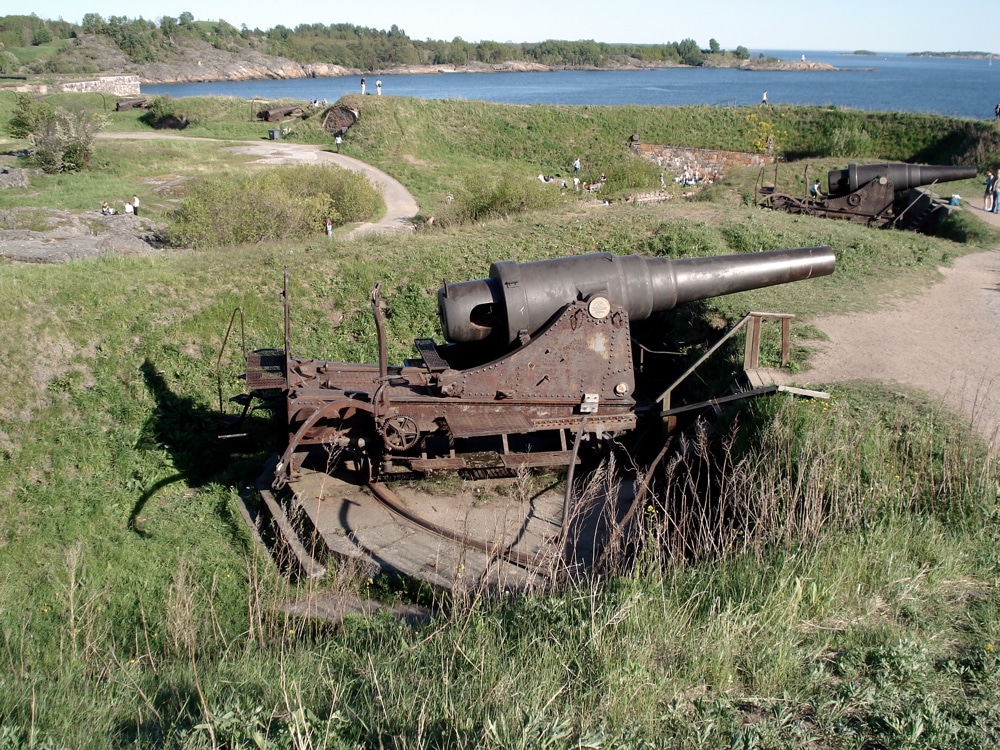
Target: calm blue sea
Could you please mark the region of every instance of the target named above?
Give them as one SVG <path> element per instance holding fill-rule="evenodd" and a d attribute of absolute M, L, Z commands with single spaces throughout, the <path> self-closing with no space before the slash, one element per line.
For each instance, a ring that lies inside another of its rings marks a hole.
<path fill-rule="evenodd" d="M 977 119 L 991 119 L 1000 97 L 1000 59 L 924 58 L 895 54 L 859 56 L 835 52 L 772 50 L 763 53 L 791 61 L 802 58 L 830 63 L 840 70 L 824 72 L 773 71 L 763 72 L 723 69 L 677 68 L 646 71 L 559 71 L 548 73 L 514 73 L 399 75 L 382 75 L 383 94 L 436 100 L 454 98 L 520 104 L 615 105 L 675 105 L 704 104 L 726 106 L 756 105 L 766 89 L 770 104 L 829 105 L 851 109 L 933 113 Z M 342 94 L 360 92 L 360 77 L 341 77 L 237 82 L 143 85 L 142 92 L 151 95 L 190 96 L 225 95 L 246 98 L 320 100 L 336 101 Z M 376 76 L 367 76 L 367 92 L 374 93 Z"/>

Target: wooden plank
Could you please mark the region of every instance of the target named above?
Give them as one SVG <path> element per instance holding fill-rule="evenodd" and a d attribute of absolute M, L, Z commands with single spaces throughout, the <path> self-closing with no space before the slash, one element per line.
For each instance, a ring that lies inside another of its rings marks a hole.
<path fill-rule="evenodd" d="M 553 466 L 568 466 L 572 457 L 572 451 L 540 451 L 531 453 L 510 453 L 501 455 L 501 460 L 506 468 L 523 468 Z M 576 462 L 579 464 L 579 457 Z"/>
<path fill-rule="evenodd" d="M 312 557 L 302 544 L 297 534 L 291 526 L 283 510 L 277 502 L 272 492 L 264 488 L 258 488 L 260 495 L 271 514 L 281 534 L 307 577 L 312 578 L 321 576 L 326 572 L 326 568 Z"/>
<path fill-rule="evenodd" d="M 781 385 L 776 388 L 782 392 L 786 392 L 806 397 L 825 399 L 828 399 L 832 396 L 826 392 L 790 386 Z"/>
<path fill-rule="evenodd" d="M 414 471 L 456 470 L 467 468 L 467 463 L 464 458 L 458 457 L 444 457 L 446 458 L 425 459 L 421 458 L 413 459 L 408 459 L 407 462 Z"/>

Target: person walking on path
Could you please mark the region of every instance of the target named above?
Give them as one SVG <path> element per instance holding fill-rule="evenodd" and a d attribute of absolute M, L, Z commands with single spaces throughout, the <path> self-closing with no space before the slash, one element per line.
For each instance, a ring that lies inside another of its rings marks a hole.
<path fill-rule="evenodd" d="M 996 179 L 992 171 L 988 169 L 985 178 L 985 189 L 983 199 L 983 211 L 991 211 L 993 207 L 993 187 Z"/>
<path fill-rule="evenodd" d="M 342 137 L 339 132 L 335 137 L 336 152 L 340 154 L 340 149 L 342 142 Z"/>
<path fill-rule="evenodd" d="M 1000 214 L 1000 174 L 994 176 L 992 183 L 992 213 L 996 214 Z"/>

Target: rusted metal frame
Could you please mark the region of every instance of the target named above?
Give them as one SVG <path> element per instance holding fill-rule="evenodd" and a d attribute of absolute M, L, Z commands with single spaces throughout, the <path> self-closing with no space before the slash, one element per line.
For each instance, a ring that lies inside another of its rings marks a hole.
<path fill-rule="evenodd" d="M 574 440 L 565 483 L 565 490 L 563 506 L 562 525 L 560 533 L 559 548 L 560 562 L 564 562 L 572 511 L 572 495 L 575 476 L 575 469 L 577 461 L 580 443 L 585 432 L 588 419 L 588 415 L 584 414 L 582 418 Z M 552 571 L 553 577 L 556 571 Z"/>
<path fill-rule="evenodd" d="M 920 197 L 919 194 L 894 218 L 893 225 L 898 224 L 906 213 L 919 201 Z M 933 188 L 937 184 L 937 180 L 935 180 L 926 187 Z"/>
<path fill-rule="evenodd" d="M 241 343 L 241 352 L 244 362 L 246 362 L 247 355 L 245 339 L 245 322 L 242 308 L 237 307 L 233 312 L 216 361 L 216 369 L 218 392 L 220 414 L 226 414 L 223 405 L 221 362 L 238 314 L 240 321 Z"/>
<path fill-rule="evenodd" d="M 275 490 L 285 485 L 296 469 L 294 465 L 294 455 L 299 445 L 312 444 L 319 444 L 324 441 L 307 442 L 306 436 L 321 419 L 327 418 L 337 413 L 346 406 L 364 411 L 370 412 L 372 407 L 366 403 L 347 398 L 331 402 L 314 412 L 300 425 L 294 436 L 290 438 L 285 450 L 277 463 L 275 470 Z"/>
<path fill-rule="evenodd" d="M 744 359 L 745 369 L 751 369 L 746 365 L 751 361 L 759 363 L 760 321 L 763 317 L 783 319 L 782 344 L 782 366 L 787 365 L 787 358 L 790 353 L 790 332 L 786 335 L 784 328 L 794 316 L 789 314 L 782 313 L 750 312 L 658 396 L 655 400 L 661 404 L 661 414 L 671 413 L 670 399 L 673 391 L 743 327 L 748 324 L 755 331 L 747 333 L 747 346 Z M 751 340 L 753 338 L 753 351 L 751 352 Z M 751 319 L 755 319 L 755 323 L 750 323 Z"/>

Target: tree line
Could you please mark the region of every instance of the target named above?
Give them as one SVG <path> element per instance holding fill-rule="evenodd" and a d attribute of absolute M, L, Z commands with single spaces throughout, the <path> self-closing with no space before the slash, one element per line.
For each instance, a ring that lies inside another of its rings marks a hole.
<path fill-rule="evenodd" d="M 749 59 L 749 51 L 743 46 L 724 52 L 714 38 L 705 49 L 692 39 L 660 44 L 613 44 L 589 40 L 504 43 L 489 40 L 472 43 L 457 37 L 451 40 L 414 40 L 395 24 L 387 31 L 345 23 L 323 24 L 301 24 L 291 29 L 282 25 L 265 30 L 236 27 L 224 21 L 197 21 L 189 11 L 176 17 L 165 16 L 155 20 L 86 13 L 80 25 L 22 15 L 0 16 L 0 51 L 9 51 L 0 62 L 8 68 L 17 64 L 17 58 L 9 52 L 10 48 L 47 45 L 89 34 L 111 38 L 132 63 L 170 62 L 178 45 L 184 38 L 203 41 L 221 50 L 235 52 L 251 49 L 267 55 L 282 56 L 301 63 L 326 63 L 369 71 L 405 65 L 464 65 L 470 63 L 529 62 L 554 67 L 609 67 L 631 58 L 643 63 L 674 63 L 699 66 L 712 54 Z M 56 55 L 24 73 L 63 72 Z"/>

